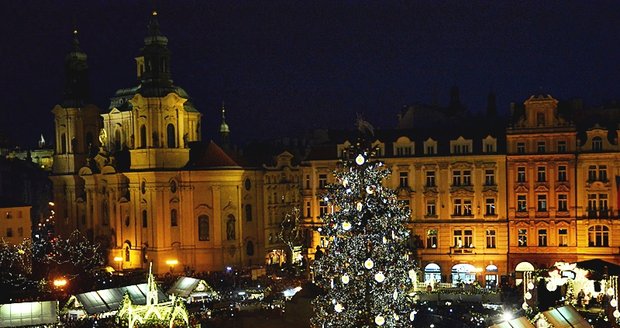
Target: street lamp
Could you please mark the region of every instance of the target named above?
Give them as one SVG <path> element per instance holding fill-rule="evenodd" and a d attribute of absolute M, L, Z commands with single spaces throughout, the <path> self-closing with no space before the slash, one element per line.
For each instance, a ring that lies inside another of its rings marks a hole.
<path fill-rule="evenodd" d="M 174 267 L 174 266 L 178 264 L 178 260 L 176 259 L 169 259 L 168 261 L 167 259 L 165 263 L 170 266 L 170 272 L 173 273 Z"/>
<path fill-rule="evenodd" d="M 53 280 L 53 284 L 55 288 L 59 289 L 63 289 L 67 284 L 68 283 L 66 279 L 62 277 Z"/>
<path fill-rule="evenodd" d="M 118 270 L 121 271 L 122 269 L 122 264 L 123 258 L 121 256 L 117 256 L 113 258 L 114 262 L 116 262 L 118 266 Z"/>

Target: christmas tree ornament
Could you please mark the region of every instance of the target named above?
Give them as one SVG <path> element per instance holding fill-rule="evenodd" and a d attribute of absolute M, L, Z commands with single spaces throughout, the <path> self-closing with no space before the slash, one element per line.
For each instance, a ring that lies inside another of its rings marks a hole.
<path fill-rule="evenodd" d="M 341 278 L 342 283 L 344 284 L 348 284 L 350 280 L 349 276 L 346 274 L 344 274 Z"/>
<path fill-rule="evenodd" d="M 364 155 L 363 157 L 360 153 L 356 158 L 355 160 L 356 164 L 361 166 L 362 165 L 364 164 L 366 160 L 365 161 Z"/>
<path fill-rule="evenodd" d="M 374 278 L 377 282 L 382 283 L 385 279 L 385 277 L 383 273 L 379 272 L 374 275 Z"/>
<path fill-rule="evenodd" d="M 361 202 L 357 202 L 356 207 L 357 211 L 361 211 L 362 210 L 362 206 L 363 206 Z"/>
<path fill-rule="evenodd" d="M 385 320 L 383 316 L 379 315 L 375 317 L 375 322 L 378 326 L 382 326 L 385 322 Z"/>
<path fill-rule="evenodd" d="M 344 231 L 348 231 L 350 230 L 352 226 L 350 222 L 346 221 L 345 220 L 342 224 L 342 227 Z"/>
<path fill-rule="evenodd" d="M 374 263 L 370 258 L 368 259 L 364 262 L 364 267 L 369 270 L 373 268 L 374 267 Z"/>
<path fill-rule="evenodd" d="M 415 311 L 411 311 L 409 317 L 410 321 L 414 321 L 415 319 Z"/>
<path fill-rule="evenodd" d="M 334 306 L 334 310 L 339 313 L 343 311 L 344 308 L 342 304 L 339 303 Z"/>

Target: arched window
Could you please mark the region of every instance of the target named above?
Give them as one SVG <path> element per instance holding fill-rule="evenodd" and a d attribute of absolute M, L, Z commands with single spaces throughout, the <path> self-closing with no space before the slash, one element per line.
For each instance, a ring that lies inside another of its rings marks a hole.
<path fill-rule="evenodd" d="M 172 209 L 170 213 L 171 226 L 174 227 L 178 226 L 177 209 Z"/>
<path fill-rule="evenodd" d="M 246 220 L 247 222 L 251 222 L 252 220 L 252 208 L 251 204 L 246 204 L 245 206 L 245 210 Z"/>
<path fill-rule="evenodd" d="M 592 150 L 595 151 L 602 151 L 603 146 L 602 143 L 602 138 L 597 136 L 592 139 Z"/>
<path fill-rule="evenodd" d="M 591 247 L 609 247 L 609 227 L 602 225 L 595 225 L 588 228 L 588 245 Z"/>
<path fill-rule="evenodd" d="M 209 226 L 209 217 L 206 215 L 201 215 L 198 217 L 199 233 L 199 240 L 202 241 L 207 241 L 210 239 Z"/>
<path fill-rule="evenodd" d="M 147 228 L 148 227 L 147 216 L 147 212 L 148 211 L 144 210 L 142 212 L 142 226 L 143 228 Z"/>
<path fill-rule="evenodd" d="M 246 254 L 249 256 L 253 256 L 254 254 L 254 246 L 252 241 L 248 241 L 246 245 Z"/>
<path fill-rule="evenodd" d="M 231 214 L 230 216 L 229 214 L 226 224 L 226 236 L 227 240 L 235 240 L 236 238 L 236 231 L 235 227 L 236 223 L 235 221 L 235 217 Z"/>
<path fill-rule="evenodd" d="M 116 129 L 115 134 L 115 150 L 117 151 L 121 151 L 122 149 L 121 133 L 120 129 Z"/>
<path fill-rule="evenodd" d="M 60 152 L 61 154 L 65 154 L 67 150 L 67 146 L 66 135 L 67 134 L 63 133 L 61 135 L 61 147 Z"/>
<path fill-rule="evenodd" d="M 168 148 L 176 148 L 176 138 L 175 129 L 174 125 L 170 123 L 170 124 L 167 125 L 167 142 Z"/>
<path fill-rule="evenodd" d="M 125 244 L 125 260 L 126 262 L 130 262 L 130 248 L 129 244 Z"/>
<path fill-rule="evenodd" d="M 146 127 L 145 125 L 141 125 L 140 128 L 140 148 L 146 148 L 147 146 L 147 138 Z"/>

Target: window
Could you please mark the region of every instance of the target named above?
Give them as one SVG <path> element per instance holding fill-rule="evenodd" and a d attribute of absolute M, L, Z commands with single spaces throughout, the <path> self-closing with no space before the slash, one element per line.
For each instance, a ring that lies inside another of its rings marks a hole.
<path fill-rule="evenodd" d="M 517 196 L 517 211 L 520 212 L 526 212 L 527 210 L 527 196 L 522 194 Z"/>
<path fill-rule="evenodd" d="M 7 211 L 5 215 L 6 219 L 11 219 L 12 217 L 12 213 L 8 211 Z"/>
<path fill-rule="evenodd" d="M 599 215 L 602 217 L 607 217 L 608 203 L 608 195 L 606 194 L 598 194 L 599 204 Z"/>
<path fill-rule="evenodd" d="M 537 152 L 540 153 L 545 153 L 546 149 L 546 143 L 544 141 L 541 141 L 537 142 Z"/>
<path fill-rule="evenodd" d="M 597 169 L 598 168 L 594 165 L 590 165 L 588 169 L 588 181 L 591 182 L 596 181 Z"/>
<path fill-rule="evenodd" d="M 557 152 L 559 153 L 563 153 L 567 152 L 567 142 L 565 141 L 558 141 L 557 144 Z"/>
<path fill-rule="evenodd" d="M 125 260 L 126 262 L 130 262 L 130 246 L 126 244 L 125 247 Z"/>
<path fill-rule="evenodd" d="M 558 246 L 563 247 L 569 246 L 568 245 L 568 229 L 564 228 L 560 228 L 559 230 L 558 228 Z"/>
<path fill-rule="evenodd" d="M 412 154 L 412 150 L 410 146 L 398 146 L 396 149 L 397 156 L 408 156 Z"/>
<path fill-rule="evenodd" d="M 471 202 L 473 202 L 469 199 L 465 199 L 463 202 L 463 215 L 466 216 L 471 216 L 472 214 L 472 209 Z"/>
<path fill-rule="evenodd" d="M 603 149 L 602 138 L 600 137 L 594 137 L 592 140 L 592 150 L 595 151 L 602 151 Z"/>
<path fill-rule="evenodd" d="M 537 181 L 540 182 L 545 182 L 546 180 L 546 167 L 542 166 L 538 166 L 540 167 L 537 167 Z"/>
<path fill-rule="evenodd" d="M 18 227 L 17 231 L 18 237 L 23 237 L 23 233 L 24 231 L 23 227 Z"/>
<path fill-rule="evenodd" d="M 248 241 L 246 244 L 246 254 L 249 256 L 253 256 L 254 254 L 254 246 L 252 241 Z"/>
<path fill-rule="evenodd" d="M 11 229 L 10 227 L 6 229 L 6 237 L 13 237 L 13 232 L 12 227 Z"/>
<path fill-rule="evenodd" d="M 61 154 L 65 154 L 67 152 L 67 148 L 66 135 L 67 134 L 63 133 L 61 135 L 61 147 L 60 152 Z"/>
<path fill-rule="evenodd" d="M 566 194 L 558 194 L 558 211 L 568 211 L 568 201 L 567 203 L 568 195 Z"/>
<path fill-rule="evenodd" d="M 306 203 L 306 217 L 311 217 L 311 204 L 308 200 Z"/>
<path fill-rule="evenodd" d="M 461 171 L 457 170 L 454 170 L 452 173 L 452 185 L 455 186 L 460 186 L 461 184 Z"/>
<path fill-rule="evenodd" d="M 543 247 L 547 246 L 547 230 L 545 229 L 539 229 L 538 232 L 538 246 Z"/>
<path fill-rule="evenodd" d="M 435 187 L 435 172 L 433 171 L 427 171 L 426 174 L 426 186 L 429 187 Z"/>
<path fill-rule="evenodd" d="M 454 234 L 453 238 L 454 242 L 454 247 L 461 248 L 472 248 L 474 247 L 473 242 L 473 231 L 468 229 L 463 229 L 465 230 L 454 230 Z"/>
<path fill-rule="evenodd" d="M 172 209 L 170 213 L 171 226 L 174 227 L 178 226 L 177 209 Z"/>
<path fill-rule="evenodd" d="M 327 214 L 328 205 L 326 201 L 324 200 L 320 200 L 319 203 L 319 214 L 321 217 Z"/>
<path fill-rule="evenodd" d="M 198 218 L 199 241 L 206 241 L 210 240 L 210 226 L 209 217 L 206 215 L 200 215 Z"/>
<path fill-rule="evenodd" d="M 598 167 L 598 171 L 599 175 L 598 176 L 600 181 L 606 182 L 607 180 L 607 166 L 605 165 L 599 165 Z"/>
<path fill-rule="evenodd" d="M 495 209 L 495 199 L 493 198 L 486 198 L 485 203 L 485 215 L 494 215 L 496 214 Z"/>
<path fill-rule="evenodd" d="M 537 122 L 537 126 L 544 126 L 545 124 L 545 117 L 544 113 L 540 112 L 538 114 L 537 112 L 536 118 Z"/>
<path fill-rule="evenodd" d="M 526 247 L 527 245 L 527 229 L 518 229 L 518 246 L 521 247 Z"/>
<path fill-rule="evenodd" d="M 597 213 L 599 217 L 607 217 L 608 213 L 608 195 L 603 193 L 595 194 L 597 193 L 592 193 L 587 195 L 588 201 L 588 206 L 587 210 L 590 217 L 597 217 Z"/>
<path fill-rule="evenodd" d="M 537 211 L 542 212 L 546 212 L 547 210 L 547 195 L 545 194 L 538 194 L 537 197 Z"/>
<path fill-rule="evenodd" d="M 485 152 L 487 153 L 491 153 L 495 152 L 495 145 L 490 143 L 487 143 L 485 146 Z"/>
<path fill-rule="evenodd" d="M 175 128 L 173 124 L 168 124 L 167 127 L 167 142 L 168 148 L 176 148 L 176 139 Z"/>
<path fill-rule="evenodd" d="M 609 247 L 609 227 L 602 225 L 595 225 L 588 228 L 588 238 L 590 247 Z"/>
<path fill-rule="evenodd" d="M 428 200 L 426 203 L 426 216 L 436 216 L 436 205 L 435 200 Z"/>
<path fill-rule="evenodd" d="M 252 221 L 252 208 L 251 204 L 246 204 L 245 207 L 245 213 L 247 223 Z"/>
<path fill-rule="evenodd" d="M 227 219 L 226 226 L 226 239 L 230 241 L 235 240 L 236 238 L 236 222 L 235 217 L 231 214 L 229 214 Z"/>
<path fill-rule="evenodd" d="M 310 175 L 306 175 L 305 181 L 306 189 L 310 189 Z"/>
<path fill-rule="evenodd" d="M 327 183 L 327 174 L 319 174 L 319 187 L 320 189 L 324 189 L 326 187 Z"/>
<path fill-rule="evenodd" d="M 437 244 L 438 238 L 437 240 L 438 231 L 435 229 L 429 229 L 427 232 L 426 244 L 426 248 L 437 248 Z"/>
<path fill-rule="evenodd" d="M 491 186 L 495 185 L 495 171 L 493 170 L 485 170 L 485 185 L 487 186 Z"/>
<path fill-rule="evenodd" d="M 462 206 L 463 208 L 462 199 L 454 199 L 453 204 L 453 215 L 458 216 L 462 215 Z"/>
<path fill-rule="evenodd" d="M 567 181 L 567 167 L 564 165 L 559 165 L 558 168 L 558 181 L 562 182 Z"/>
<path fill-rule="evenodd" d="M 518 153 L 522 154 L 526 152 L 525 147 L 525 143 L 523 142 L 518 142 L 517 145 L 517 153 Z"/>
<path fill-rule="evenodd" d="M 496 248 L 496 230 L 491 229 L 487 229 L 486 232 L 486 247 L 489 248 Z"/>
<path fill-rule="evenodd" d="M 433 145 L 427 145 L 425 149 L 425 153 L 429 155 L 434 154 L 436 153 L 435 148 L 435 146 Z"/>
<path fill-rule="evenodd" d="M 139 148 L 146 148 L 147 146 L 147 136 L 146 127 L 144 124 L 140 126 L 140 144 Z"/>
<path fill-rule="evenodd" d="M 525 182 L 526 180 L 526 168 L 524 167 L 518 167 L 517 170 L 517 182 Z"/>
<path fill-rule="evenodd" d="M 399 186 L 404 188 L 409 186 L 408 176 L 408 172 L 400 172 L 399 175 Z"/>
<path fill-rule="evenodd" d="M 142 226 L 143 228 L 147 228 L 148 226 L 147 216 L 147 212 L 148 211 L 144 210 L 142 212 Z"/>
<path fill-rule="evenodd" d="M 471 172 L 470 170 L 466 170 L 464 171 L 463 172 L 463 185 L 466 186 L 471 186 Z"/>

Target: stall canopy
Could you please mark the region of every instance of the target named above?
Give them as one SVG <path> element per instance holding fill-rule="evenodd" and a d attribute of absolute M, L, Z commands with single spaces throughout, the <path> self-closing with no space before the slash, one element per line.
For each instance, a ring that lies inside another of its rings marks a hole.
<path fill-rule="evenodd" d="M 521 317 L 517 318 L 506 321 L 490 326 L 490 328 L 535 328 L 535 326 L 525 317 Z"/>
<path fill-rule="evenodd" d="M 145 284 L 133 285 L 123 287 L 99 290 L 78 294 L 71 297 L 67 305 L 70 307 L 78 308 L 82 306 L 84 310 L 88 315 L 92 315 L 111 312 L 118 310 L 125 294 L 127 293 L 133 304 L 138 304 L 142 305 L 146 304 L 146 297 L 148 290 L 146 282 Z M 160 301 L 166 300 L 169 298 L 160 290 L 158 290 L 158 297 Z"/>
<path fill-rule="evenodd" d="M 620 265 L 599 259 L 593 259 L 577 262 L 577 267 L 587 270 L 593 271 L 601 275 L 605 274 L 614 275 L 620 276 Z"/>
<path fill-rule="evenodd" d="M 218 298 L 217 292 L 203 280 L 198 279 L 189 277 L 180 277 L 172 286 L 167 293 L 170 295 L 174 295 L 178 296 L 187 300 L 193 301 L 199 299 L 209 300 Z"/>
<path fill-rule="evenodd" d="M 554 327 L 559 328 L 567 328 L 571 327 L 578 328 L 591 328 L 591 325 L 570 305 L 560 307 L 551 309 L 547 311 L 541 312 L 544 319 Z"/>
<path fill-rule="evenodd" d="M 0 305 L 0 327 L 12 327 L 35 326 L 50 325 L 58 323 L 58 301 L 41 301 L 39 302 L 29 302 L 5 304 Z"/>

